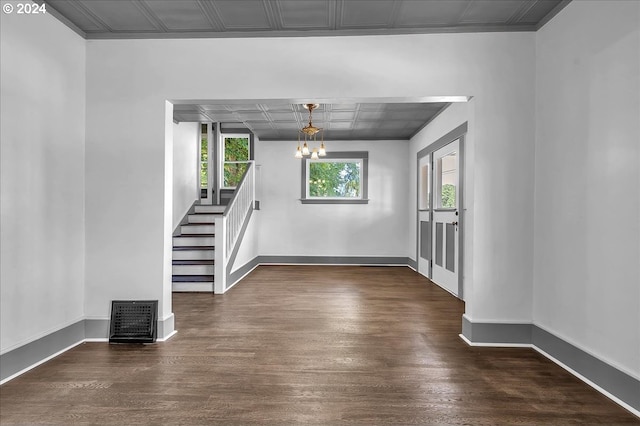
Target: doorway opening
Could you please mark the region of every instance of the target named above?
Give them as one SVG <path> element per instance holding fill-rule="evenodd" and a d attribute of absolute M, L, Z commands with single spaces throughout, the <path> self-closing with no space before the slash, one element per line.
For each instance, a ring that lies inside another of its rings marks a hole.
<path fill-rule="evenodd" d="M 418 196 L 417 203 L 417 271 L 457 297 L 463 300 L 463 248 L 464 212 L 463 200 L 464 188 L 463 182 L 464 162 L 464 143 L 467 130 L 467 122 L 417 153 Z"/>

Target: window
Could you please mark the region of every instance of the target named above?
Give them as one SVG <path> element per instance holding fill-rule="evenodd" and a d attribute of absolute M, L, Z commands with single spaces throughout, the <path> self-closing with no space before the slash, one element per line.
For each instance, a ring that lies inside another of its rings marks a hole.
<path fill-rule="evenodd" d="M 222 134 L 222 145 L 223 171 L 222 188 L 235 188 L 239 183 L 246 169 L 250 156 L 250 138 L 248 134 Z"/>
<path fill-rule="evenodd" d="M 436 166 L 438 193 L 437 202 L 437 207 L 445 209 L 454 209 L 457 207 L 456 196 L 456 189 L 458 177 L 457 162 L 457 152 L 453 152 L 438 159 Z"/>
<path fill-rule="evenodd" d="M 301 202 L 309 204 L 330 203 L 336 204 L 341 203 L 364 204 L 368 203 L 368 152 L 330 152 L 323 158 L 315 161 L 305 157 L 302 161 L 302 191 Z"/>
<path fill-rule="evenodd" d="M 200 188 L 205 190 L 203 195 L 206 197 L 208 185 L 208 125 L 205 123 L 201 123 L 201 134 L 200 157 Z"/>
<path fill-rule="evenodd" d="M 419 166 L 419 203 L 418 208 L 423 211 L 430 209 L 431 185 L 430 160 L 431 156 L 428 155 L 420 159 Z"/>
<path fill-rule="evenodd" d="M 307 162 L 308 172 L 308 187 L 307 198 L 361 198 L 361 176 L 362 160 L 320 160 Z"/>

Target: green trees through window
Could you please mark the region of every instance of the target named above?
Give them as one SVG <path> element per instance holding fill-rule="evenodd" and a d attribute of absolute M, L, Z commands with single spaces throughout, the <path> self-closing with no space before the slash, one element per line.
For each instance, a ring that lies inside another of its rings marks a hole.
<path fill-rule="evenodd" d="M 239 184 L 243 174 L 246 169 L 248 160 L 250 159 L 249 148 L 249 137 L 224 137 L 224 178 L 223 187 L 235 187 Z"/>
<path fill-rule="evenodd" d="M 200 180 L 201 188 L 207 188 L 208 184 L 208 143 L 207 136 L 206 123 L 203 127 L 204 131 L 203 131 L 201 140 L 200 163 Z"/>
<path fill-rule="evenodd" d="M 361 164 L 358 162 L 341 162 L 319 161 L 313 161 L 309 163 L 309 187 L 308 191 L 309 197 L 322 197 L 359 198 L 361 195 L 361 176 L 360 178 Z"/>
<path fill-rule="evenodd" d="M 442 201 L 441 206 L 443 208 L 456 208 L 456 187 L 451 184 L 444 184 L 441 189 L 441 197 Z"/>

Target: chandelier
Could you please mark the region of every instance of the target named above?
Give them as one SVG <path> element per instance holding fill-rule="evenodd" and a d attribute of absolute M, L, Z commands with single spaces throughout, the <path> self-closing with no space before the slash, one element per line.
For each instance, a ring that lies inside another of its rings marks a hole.
<path fill-rule="evenodd" d="M 312 111 L 320 106 L 318 104 L 304 104 L 303 107 L 309 111 L 309 124 L 298 131 L 298 144 L 295 156 L 295 158 L 301 159 L 310 155 L 311 155 L 311 159 L 316 160 L 320 157 L 326 156 L 326 151 L 324 143 L 324 132 L 322 128 L 315 127 L 312 122 Z M 317 143 L 317 136 L 319 132 L 321 136 L 321 143 L 319 148 L 313 147 L 310 151 L 308 144 L 312 142 Z M 304 144 L 300 147 L 303 140 Z"/>

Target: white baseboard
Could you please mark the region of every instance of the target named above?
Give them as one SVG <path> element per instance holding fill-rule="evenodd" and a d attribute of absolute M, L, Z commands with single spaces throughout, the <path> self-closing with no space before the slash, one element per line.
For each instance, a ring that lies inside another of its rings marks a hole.
<path fill-rule="evenodd" d="M 521 343 L 492 343 L 472 342 L 467 339 L 463 334 L 459 334 L 459 337 L 466 343 L 470 346 L 475 347 L 492 347 L 515 348 L 534 348 L 533 344 Z"/>
<path fill-rule="evenodd" d="M 162 338 L 157 338 L 156 341 L 161 342 L 165 342 L 170 339 L 178 333 L 178 331 L 177 330 L 173 330 L 170 334 Z"/>

